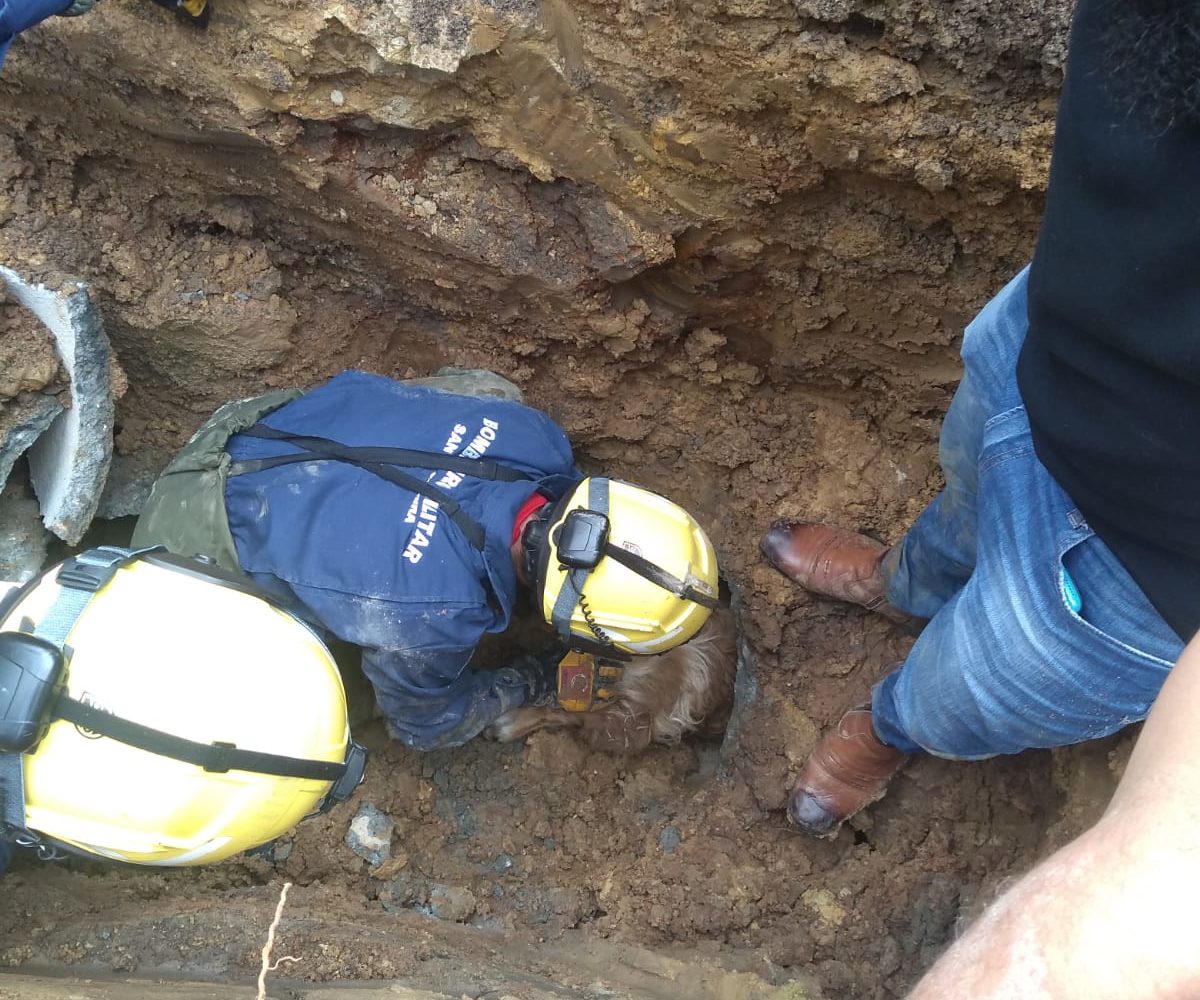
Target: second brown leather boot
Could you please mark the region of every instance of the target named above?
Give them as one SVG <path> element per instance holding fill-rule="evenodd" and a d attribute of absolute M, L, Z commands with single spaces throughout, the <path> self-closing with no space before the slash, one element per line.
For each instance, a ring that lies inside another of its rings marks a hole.
<path fill-rule="evenodd" d="M 836 526 L 812 522 L 781 520 L 775 522 L 761 540 L 760 549 L 768 562 L 803 588 L 818 595 L 857 604 L 902 624 L 911 624 L 915 619 L 886 602 L 880 565 L 889 548 L 867 536 Z"/>
<path fill-rule="evenodd" d="M 855 707 L 846 713 L 835 728 L 820 741 L 805 763 L 789 798 L 788 817 L 796 826 L 817 837 L 833 837 L 844 821 L 885 794 L 889 781 L 910 756 L 884 744 L 876 736 L 871 720 L 870 705 Z"/>

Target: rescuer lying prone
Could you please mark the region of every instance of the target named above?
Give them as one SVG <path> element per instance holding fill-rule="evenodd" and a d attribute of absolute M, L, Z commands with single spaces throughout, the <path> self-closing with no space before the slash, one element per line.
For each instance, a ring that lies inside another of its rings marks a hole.
<path fill-rule="evenodd" d="M 720 593 L 716 553 L 702 528 L 687 512 L 663 496 L 619 480 L 580 473 L 565 434 L 548 416 L 519 402 L 519 389 L 491 372 L 457 372 L 406 383 L 349 370 L 307 392 L 281 392 L 226 405 L 205 424 L 159 478 L 134 534 L 134 547 L 161 545 L 180 556 L 202 555 L 299 607 L 317 627 L 362 649 L 362 663 L 392 737 L 418 750 L 457 746 L 485 731 L 507 741 L 548 725 L 579 725 L 590 742 L 611 750 L 636 750 L 701 726 L 723 728 L 736 658 L 729 610 Z M 513 658 L 496 670 L 472 670 L 471 659 L 485 634 L 505 632 L 519 603 L 527 596 L 543 626 L 542 648 Z"/>
<path fill-rule="evenodd" d="M 309 814 L 348 798 L 363 777 L 366 753 L 350 737 L 345 689 L 325 640 L 332 636 L 356 644 L 391 736 L 418 750 L 456 746 L 485 731 L 507 741 L 547 726 L 578 726 L 594 748 L 629 752 L 697 730 L 720 731 L 727 720 L 736 658 L 732 613 L 720 588 L 715 550 L 696 520 L 665 497 L 618 480 L 580 474 L 565 435 L 547 416 L 520 403 L 517 387 L 487 372 L 457 373 L 407 384 L 351 370 L 307 392 L 287 391 L 225 405 L 201 427 L 156 483 L 129 547 L 85 551 L 0 598 L 0 841 L 36 848 L 43 858 L 65 851 L 141 864 L 184 865 L 213 862 L 270 841 Z M 523 592 L 553 630 L 551 643 L 496 670 L 472 670 L 468 664 L 484 633 L 504 631 Z"/>

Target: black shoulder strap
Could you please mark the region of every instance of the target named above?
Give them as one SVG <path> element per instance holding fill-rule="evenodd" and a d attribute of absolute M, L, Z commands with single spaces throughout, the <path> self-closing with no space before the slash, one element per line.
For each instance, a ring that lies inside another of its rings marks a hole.
<path fill-rule="evenodd" d="M 388 447 L 350 447 L 333 440 L 321 437 L 293 434 L 259 423 L 241 432 L 247 436 L 286 442 L 306 450 L 309 454 L 254 460 L 247 460 L 236 463 L 240 472 L 252 472 L 282 464 L 277 458 L 286 458 L 292 461 L 310 461 L 314 455 L 361 465 L 384 464 L 435 470 L 453 471 L 477 478 L 494 481 L 517 482 L 535 478 L 530 475 L 502 464 L 494 459 L 477 459 L 420 450 Z"/>
<path fill-rule="evenodd" d="M 485 532 L 482 526 L 465 512 L 457 501 L 446 491 L 382 462 L 364 461 L 353 453 L 363 451 L 407 452 L 402 449 L 353 449 L 325 439 L 291 435 L 259 424 L 240 433 L 250 436 L 283 441 L 304 449 L 301 453 L 251 461 L 232 463 L 229 475 L 235 476 L 293 463 L 328 460 L 344 462 L 356 466 L 404 489 L 436 501 L 474 547 L 481 552 L 485 545 Z M 428 462 L 438 456 L 431 453 L 414 452 Z M 440 465 L 426 464 L 413 467 L 442 468 Z M 517 479 L 529 478 L 518 474 Z"/>

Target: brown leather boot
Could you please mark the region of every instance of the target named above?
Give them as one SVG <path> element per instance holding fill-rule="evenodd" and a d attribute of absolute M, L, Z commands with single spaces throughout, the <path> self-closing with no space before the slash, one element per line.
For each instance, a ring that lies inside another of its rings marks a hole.
<path fill-rule="evenodd" d="M 788 813 L 790 820 L 803 831 L 818 837 L 833 837 L 844 821 L 885 794 L 888 782 L 910 755 L 879 742 L 872 725 L 870 705 L 853 708 L 844 715 L 837 727 L 823 738 L 806 761 L 789 798 Z"/>
<path fill-rule="evenodd" d="M 888 603 L 885 597 L 880 565 L 889 548 L 866 536 L 836 526 L 811 522 L 781 520 L 775 522 L 761 540 L 759 548 L 769 563 L 804 589 L 819 595 L 859 605 L 904 625 L 912 625 L 916 620 Z"/>

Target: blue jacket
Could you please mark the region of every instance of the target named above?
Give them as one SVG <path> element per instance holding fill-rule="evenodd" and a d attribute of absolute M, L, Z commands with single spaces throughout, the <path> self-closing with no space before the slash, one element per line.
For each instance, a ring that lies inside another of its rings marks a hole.
<path fill-rule="evenodd" d="M 518 403 L 487 397 L 462 396 L 349 370 L 267 415 L 263 423 L 274 429 L 329 439 L 351 447 L 391 447 L 493 459 L 530 477 L 513 483 L 412 468 L 401 470 L 444 489 L 484 531 L 483 551 L 477 549 L 438 503 L 352 464 L 329 460 L 300 462 L 229 476 L 225 505 L 241 568 L 261 582 L 292 595 L 335 635 L 364 648 L 364 665 L 395 738 L 420 749 L 458 745 L 475 736 L 496 717 L 525 700 L 525 685 L 509 671 L 467 671 L 467 663 L 483 634 L 506 629 L 519 588 L 509 551 L 517 512 L 536 490 L 555 500 L 580 480 L 566 435 L 546 415 Z M 226 446 L 235 463 L 301 452 L 292 444 L 238 434 Z"/>
<path fill-rule="evenodd" d="M 15 35 L 64 10 L 71 5 L 71 0 L 0 0 L 0 66 L 2 66 L 8 49 Z"/>

